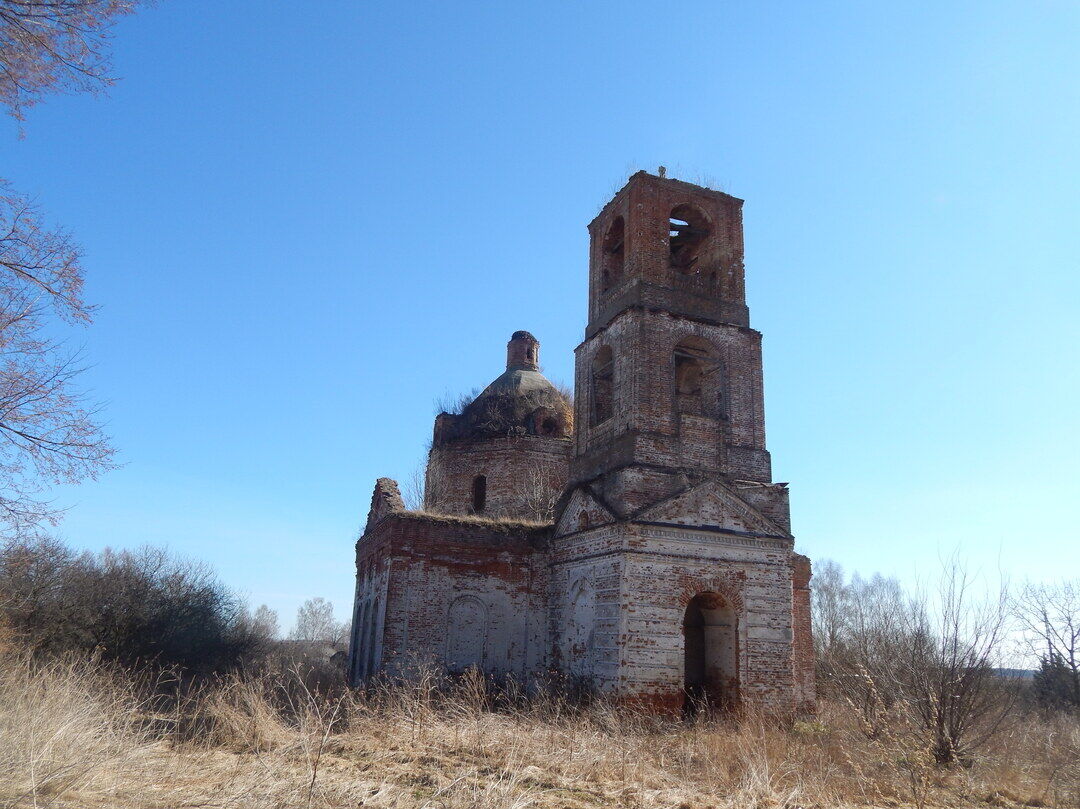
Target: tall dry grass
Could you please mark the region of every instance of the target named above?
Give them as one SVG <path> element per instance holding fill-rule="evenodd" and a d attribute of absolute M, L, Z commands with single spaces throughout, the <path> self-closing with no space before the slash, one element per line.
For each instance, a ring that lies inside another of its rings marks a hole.
<path fill-rule="evenodd" d="M 65 660 L 35 663 L 27 653 L 7 652 L 0 657 L 0 806 L 16 806 L 28 801 L 32 806 L 59 799 L 74 789 L 92 787 L 97 779 L 120 766 L 146 746 L 149 740 L 141 715 L 141 705 L 132 683 L 93 663 Z"/>
<path fill-rule="evenodd" d="M 815 721 L 784 725 L 762 716 L 702 719 L 689 724 L 599 703 L 583 707 L 556 693 L 537 696 L 493 691 L 479 676 L 448 683 L 428 674 L 412 684 L 325 695 L 306 688 L 298 672 L 231 677 L 152 711 L 129 683 L 94 666 L 65 663 L 37 667 L 20 658 L 0 676 L 0 795 L 7 806 L 123 807 L 429 807 L 433 809 L 515 809 L 527 807 L 670 807 L 999 806 L 1080 807 L 1080 722 L 1075 718 L 1019 715 L 993 745 L 962 767 L 938 769 L 901 712 L 883 720 L 870 738 L 853 710 L 826 702 Z"/>

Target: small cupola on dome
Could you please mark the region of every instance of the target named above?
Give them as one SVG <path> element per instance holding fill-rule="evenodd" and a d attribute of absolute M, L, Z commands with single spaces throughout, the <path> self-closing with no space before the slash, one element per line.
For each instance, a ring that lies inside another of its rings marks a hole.
<path fill-rule="evenodd" d="M 552 438 L 566 438 L 572 430 L 572 412 L 568 398 L 539 372 L 539 341 L 528 331 L 516 331 L 507 343 L 507 369 L 457 414 L 441 414 L 436 423 L 435 445 L 448 442 L 520 435 L 535 435 Z"/>
<path fill-rule="evenodd" d="M 529 331 L 515 331 L 507 345 L 507 371 L 520 370 L 539 371 L 538 359 L 539 347 L 539 342 Z"/>

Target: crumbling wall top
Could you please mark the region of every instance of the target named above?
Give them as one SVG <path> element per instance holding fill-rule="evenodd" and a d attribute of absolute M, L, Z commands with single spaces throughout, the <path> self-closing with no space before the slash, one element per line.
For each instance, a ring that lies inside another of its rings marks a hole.
<path fill-rule="evenodd" d="M 365 529 L 365 533 L 371 529 L 377 522 L 387 515 L 393 513 L 400 513 L 406 510 L 397 481 L 386 477 L 377 479 L 373 493 L 369 512 Z"/>

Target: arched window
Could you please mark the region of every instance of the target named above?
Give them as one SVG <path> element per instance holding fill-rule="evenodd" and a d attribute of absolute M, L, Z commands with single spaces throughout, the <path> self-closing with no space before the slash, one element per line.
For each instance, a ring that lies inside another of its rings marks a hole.
<path fill-rule="evenodd" d="M 486 506 L 486 475 L 478 475 L 474 477 L 472 485 L 472 512 L 475 514 L 482 514 Z"/>
<path fill-rule="evenodd" d="M 670 214 L 669 221 L 669 246 L 671 266 L 681 272 L 688 274 L 697 272 L 700 268 L 696 266 L 700 257 L 701 250 L 709 235 L 708 221 L 703 214 L 691 205 L 685 204 L 674 207 Z"/>
<path fill-rule="evenodd" d="M 591 395 L 591 424 L 596 425 L 601 424 L 612 417 L 614 409 L 614 365 L 613 352 L 609 346 L 604 346 L 599 349 L 592 362 Z"/>
<path fill-rule="evenodd" d="M 583 510 L 579 513 L 578 520 L 578 530 L 584 531 L 590 528 L 590 517 L 588 511 Z"/>
<path fill-rule="evenodd" d="M 696 337 L 688 337 L 679 342 L 674 349 L 673 366 L 674 396 L 677 413 L 720 418 L 726 418 L 725 387 L 723 365 L 714 346 L 707 341 Z"/>
<path fill-rule="evenodd" d="M 602 245 L 601 268 L 601 292 L 605 292 L 620 281 L 622 277 L 625 253 L 625 226 L 623 217 L 619 216 L 611 223 Z"/>
<path fill-rule="evenodd" d="M 703 365 L 702 359 L 693 355 L 677 351 L 675 355 L 675 389 L 678 412 L 696 415 L 703 415 L 702 389 Z"/>

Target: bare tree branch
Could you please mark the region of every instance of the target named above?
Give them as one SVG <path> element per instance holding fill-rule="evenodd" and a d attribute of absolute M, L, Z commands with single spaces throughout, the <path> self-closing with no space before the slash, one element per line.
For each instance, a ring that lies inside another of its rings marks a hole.
<path fill-rule="evenodd" d="M 25 109 L 37 103 L 49 92 L 99 92 L 114 81 L 110 73 L 110 61 L 107 47 L 112 27 L 119 18 L 134 11 L 138 0 L 0 0 L 0 101 L 17 120 L 23 120 Z"/>
<path fill-rule="evenodd" d="M 44 336 L 51 317 L 77 324 L 89 323 L 93 309 L 82 299 L 83 277 L 80 252 L 63 231 L 46 229 L 32 203 L 0 182 L 0 286 L 0 524 L 10 536 L 32 533 L 41 522 L 55 522 L 61 513 L 40 498 L 49 484 L 80 482 L 113 467 L 113 450 L 99 424 L 99 409 L 87 401 L 75 384 L 83 369 L 77 356 Z"/>

